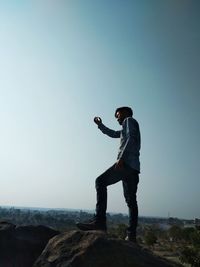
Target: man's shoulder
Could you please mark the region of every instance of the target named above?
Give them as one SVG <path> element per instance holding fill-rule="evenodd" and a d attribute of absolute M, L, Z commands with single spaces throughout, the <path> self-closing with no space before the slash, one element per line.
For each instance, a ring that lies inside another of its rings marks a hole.
<path fill-rule="evenodd" d="M 126 124 L 126 123 L 135 125 L 139 126 L 139 124 L 137 120 L 135 118 L 131 117 L 127 117 L 124 121 L 123 123 Z"/>

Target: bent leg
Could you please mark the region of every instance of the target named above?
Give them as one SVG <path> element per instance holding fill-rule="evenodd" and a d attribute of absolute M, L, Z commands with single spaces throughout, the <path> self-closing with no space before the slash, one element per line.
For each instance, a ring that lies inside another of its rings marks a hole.
<path fill-rule="evenodd" d="M 96 212 L 96 216 L 97 220 L 102 221 L 106 221 L 106 217 L 107 201 L 107 186 L 111 185 L 118 182 L 122 179 L 122 175 L 121 172 L 115 169 L 115 165 L 113 165 L 96 179 L 95 185 L 97 194 Z"/>

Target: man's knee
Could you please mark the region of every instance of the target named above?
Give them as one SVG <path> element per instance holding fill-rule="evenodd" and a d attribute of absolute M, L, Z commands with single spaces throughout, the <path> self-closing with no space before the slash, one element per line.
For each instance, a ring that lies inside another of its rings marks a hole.
<path fill-rule="evenodd" d="M 137 208 L 137 200 L 136 195 L 132 195 L 130 196 L 125 196 L 125 199 L 128 207 L 132 209 L 133 207 L 133 210 L 136 206 Z"/>
<path fill-rule="evenodd" d="M 96 190 L 100 189 L 101 188 L 106 187 L 104 179 L 105 178 L 101 175 L 102 176 L 97 177 L 95 182 L 95 186 Z"/>

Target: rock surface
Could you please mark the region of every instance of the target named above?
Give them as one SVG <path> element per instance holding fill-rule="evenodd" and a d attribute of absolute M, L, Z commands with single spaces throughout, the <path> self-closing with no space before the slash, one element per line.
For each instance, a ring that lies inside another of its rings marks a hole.
<path fill-rule="evenodd" d="M 43 226 L 21 226 L 17 227 L 17 226 L 8 222 L 0 221 L 0 267 L 32 267 L 35 261 L 39 256 L 45 247 L 49 240 L 49 239 L 58 234 L 59 232 L 47 227 Z"/>
<path fill-rule="evenodd" d="M 152 254 L 148 251 L 143 249 L 137 245 L 123 240 L 109 238 L 103 233 L 99 231 L 90 231 L 86 232 L 80 231 L 70 231 L 58 235 L 51 239 L 41 255 L 35 263 L 33 267 L 168 267 L 177 266 L 177 265 L 170 263 Z"/>

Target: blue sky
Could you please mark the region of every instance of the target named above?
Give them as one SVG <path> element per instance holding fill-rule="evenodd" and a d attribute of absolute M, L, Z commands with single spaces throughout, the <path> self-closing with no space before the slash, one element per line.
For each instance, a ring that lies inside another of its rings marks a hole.
<path fill-rule="evenodd" d="M 121 129 L 113 116 L 117 107 L 125 105 L 131 106 L 140 125 L 142 138 L 140 182 L 138 192 L 140 215 L 165 216 L 169 214 L 174 217 L 189 218 L 200 217 L 199 198 L 200 178 L 199 155 L 200 147 L 199 143 L 200 129 L 199 117 L 200 37 L 199 1 L 179 0 L 158 1 L 120 0 L 99 1 L 85 0 L 64 0 L 6 1 L 1 0 L 0 5 L 0 117 L 1 124 L 0 153 L 0 205 L 64 208 L 94 209 L 96 200 L 94 184 L 95 178 L 115 162 L 119 144 L 119 140 L 109 138 L 101 133 L 93 122 L 93 116 L 100 116 L 107 126 L 114 129 Z M 123 196 L 121 182 L 108 188 L 108 212 L 128 212 Z"/>

